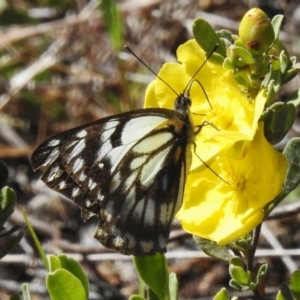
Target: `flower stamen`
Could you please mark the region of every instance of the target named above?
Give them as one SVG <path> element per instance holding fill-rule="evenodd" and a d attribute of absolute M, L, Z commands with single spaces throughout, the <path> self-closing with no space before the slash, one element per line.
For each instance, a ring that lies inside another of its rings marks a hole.
<path fill-rule="evenodd" d="M 220 164 L 221 175 L 220 176 L 223 180 L 225 182 L 230 186 L 232 190 L 236 191 L 240 190 L 241 192 L 245 187 L 246 181 L 244 177 L 235 170 L 231 164 L 227 164 L 221 163 Z"/>

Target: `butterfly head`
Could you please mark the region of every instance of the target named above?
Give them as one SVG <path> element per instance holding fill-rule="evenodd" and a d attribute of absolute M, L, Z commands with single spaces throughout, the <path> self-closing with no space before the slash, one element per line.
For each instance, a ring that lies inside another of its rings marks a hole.
<path fill-rule="evenodd" d="M 192 103 L 190 98 L 186 95 L 184 94 L 180 94 L 176 99 L 174 104 L 175 106 L 175 110 L 179 111 L 180 112 L 184 115 L 188 116 L 190 112 L 190 108 Z"/>

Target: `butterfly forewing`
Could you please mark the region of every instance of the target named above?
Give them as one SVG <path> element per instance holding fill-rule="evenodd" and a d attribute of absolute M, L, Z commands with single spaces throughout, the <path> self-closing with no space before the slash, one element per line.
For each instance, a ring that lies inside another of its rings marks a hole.
<path fill-rule="evenodd" d="M 177 111 L 165 109 L 143 109 L 106 118 L 97 121 L 62 133 L 44 142 L 32 155 L 32 164 L 35 170 L 44 165 L 47 169 L 42 179 L 49 187 L 63 194 L 78 204 L 82 209 L 84 216 L 97 215 L 100 220 L 95 236 L 104 246 L 115 249 L 123 254 L 147 255 L 165 251 L 166 243 L 169 235 L 171 223 L 175 214 L 181 206 L 185 181 L 190 162 L 190 146 L 192 131 L 191 125 L 185 115 Z"/>

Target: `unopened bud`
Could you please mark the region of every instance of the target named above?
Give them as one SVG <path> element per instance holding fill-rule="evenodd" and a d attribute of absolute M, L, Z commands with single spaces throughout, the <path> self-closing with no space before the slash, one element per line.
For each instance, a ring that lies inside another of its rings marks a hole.
<path fill-rule="evenodd" d="M 272 44 L 274 42 L 275 36 L 274 30 L 272 25 L 266 14 L 261 10 L 257 8 L 253 8 L 246 13 L 243 18 L 240 24 L 239 31 L 239 35 L 247 50 L 254 55 L 260 55 L 266 52 Z"/>

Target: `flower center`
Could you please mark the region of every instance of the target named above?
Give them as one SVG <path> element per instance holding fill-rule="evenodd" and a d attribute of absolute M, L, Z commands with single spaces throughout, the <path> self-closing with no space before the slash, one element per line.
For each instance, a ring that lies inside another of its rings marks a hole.
<path fill-rule="evenodd" d="M 218 128 L 225 130 L 229 128 L 233 122 L 234 120 L 234 116 L 231 111 L 232 110 L 229 110 L 227 106 L 223 104 L 224 105 L 220 105 L 218 102 L 214 102 L 214 112 L 213 110 L 215 120 L 215 124 L 216 124 Z"/>
<path fill-rule="evenodd" d="M 220 177 L 230 185 L 231 189 L 236 191 L 238 190 L 242 191 L 244 189 L 245 185 L 245 178 L 235 170 L 231 164 L 227 164 L 221 163 L 220 166 L 221 172 Z"/>

